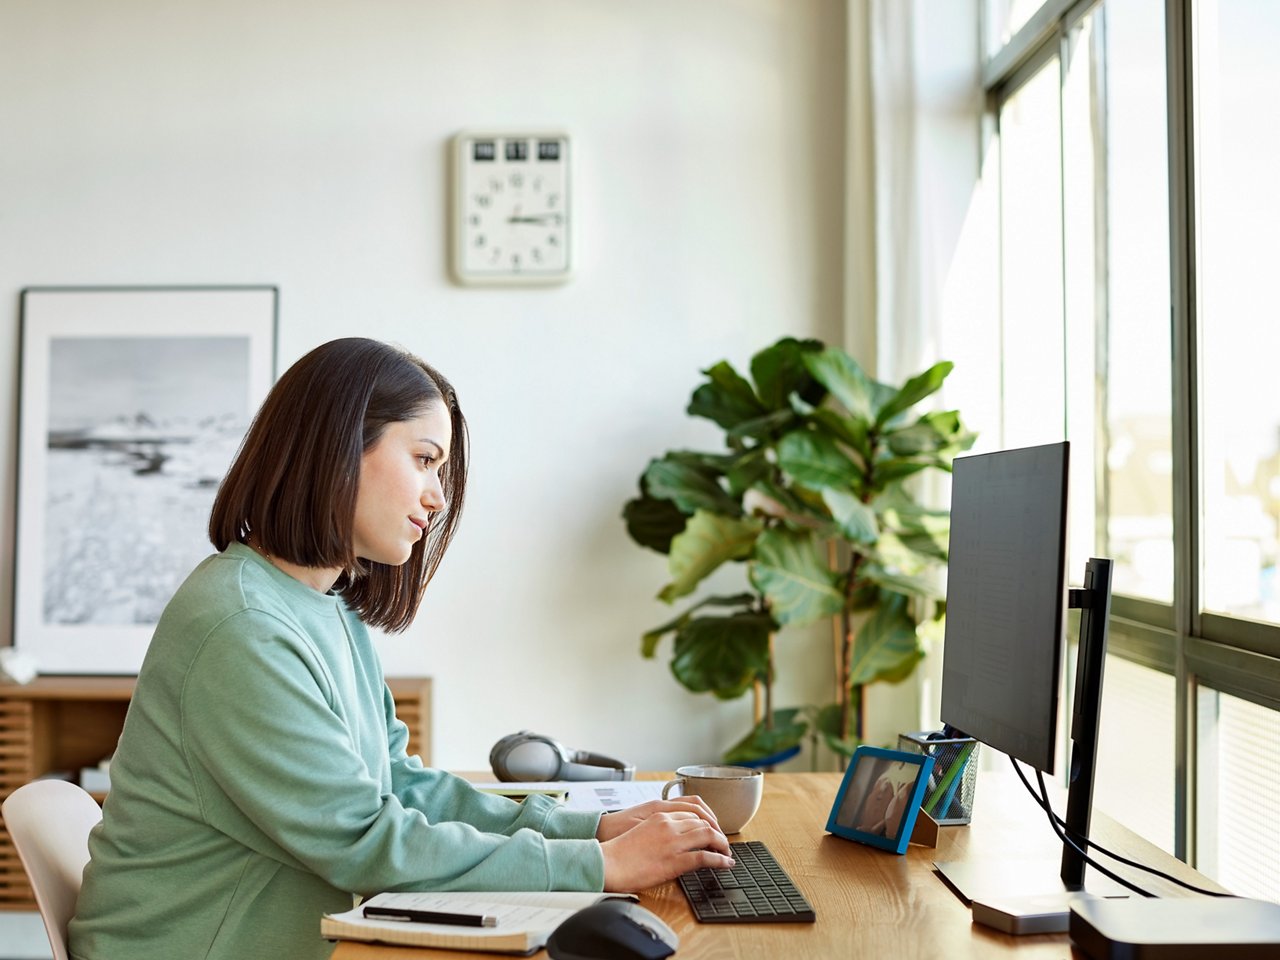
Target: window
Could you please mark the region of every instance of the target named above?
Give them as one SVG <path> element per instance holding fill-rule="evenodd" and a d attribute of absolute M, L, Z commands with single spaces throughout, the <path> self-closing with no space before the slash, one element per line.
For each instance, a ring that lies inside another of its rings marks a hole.
<path fill-rule="evenodd" d="M 1280 403 L 1276 399 L 1276 362 L 1280 355 L 1280 327 L 1274 308 L 1280 194 L 1275 187 L 1275 157 L 1280 154 L 1280 124 L 1275 123 L 1275 91 L 1280 88 L 1280 62 L 1274 54 L 1280 39 L 1280 6 L 1266 0 L 1219 0 L 1198 6 L 1197 189 L 1200 200 L 1198 263 L 1202 409 L 1203 431 L 1203 604 L 1206 610 L 1280 623 L 1280 593 L 1277 582 L 1277 533 L 1280 528 Z"/>
<path fill-rule="evenodd" d="M 984 174 L 999 196 L 1000 346 L 986 373 L 1001 384 L 1000 438 L 989 445 L 1010 447 L 1065 438 L 1072 440 L 1069 579 L 1078 583 L 1089 555 L 1115 560 L 1111 645 L 1106 669 L 1096 800 L 1098 807 L 1243 895 L 1280 899 L 1280 843 L 1264 825 L 1280 821 L 1280 545 L 1280 402 L 1273 371 L 1280 353 L 1280 323 L 1272 315 L 1272 276 L 1280 259 L 1280 200 L 1271 171 L 1280 143 L 1272 102 L 1280 81 L 1280 4 L 1264 0 L 985 0 L 986 84 L 996 129 Z"/>
<path fill-rule="evenodd" d="M 1275 749 L 1280 742 L 1280 713 L 1207 687 L 1201 687 L 1198 700 L 1197 789 L 1198 866 L 1231 890 L 1241 895 L 1280 901 L 1280 836 L 1274 828 L 1280 821 L 1280 753 Z"/>

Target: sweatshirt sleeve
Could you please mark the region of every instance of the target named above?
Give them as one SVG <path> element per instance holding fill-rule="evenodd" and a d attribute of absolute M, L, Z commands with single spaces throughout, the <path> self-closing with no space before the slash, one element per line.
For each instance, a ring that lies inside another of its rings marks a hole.
<path fill-rule="evenodd" d="M 433 819 L 466 821 L 482 830 L 510 835 L 515 830 L 530 826 L 551 839 L 595 839 L 601 812 L 567 810 L 562 805 L 545 796 L 531 796 L 522 803 L 494 795 L 482 793 L 460 778 L 422 765 L 420 758 L 407 755 L 408 730 L 404 723 L 395 717 L 393 696 L 384 685 L 383 706 L 387 727 L 394 793 L 405 807 L 420 810 Z"/>
<path fill-rule="evenodd" d="M 205 821 L 262 855 L 318 875 L 337 888 L 360 894 L 399 889 L 448 890 L 526 889 L 602 890 L 603 858 L 597 841 L 543 833 L 551 814 L 540 807 L 492 804 L 457 778 L 429 770 L 404 756 L 404 742 L 397 743 L 392 759 L 404 791 L 385 792 L 356 749 L 328 674 L 312 649 L 291 627 L 260 611 L 244 611 L 219 624 L 202 643 L 181 692 L 181 739 Z"/>

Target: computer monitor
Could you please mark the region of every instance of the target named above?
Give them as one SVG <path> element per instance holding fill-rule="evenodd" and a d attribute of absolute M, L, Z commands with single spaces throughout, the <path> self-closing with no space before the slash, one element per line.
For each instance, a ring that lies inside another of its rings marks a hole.
<path fill-rule="evenodd" d="M 959 458 L 954 461 L 941 709 L 941 719 L 952 727 L 1045 773 L 1053 773 L 1066 605 L 1082 607 L 1081 636 L 1071 729 L 1072 749 L 1066 822 L 1083 837 L 1088 833 L 1110 590 L 1111 560 L 1091 559 L 1085 571 L 1085 589 L 1068 591 L 1066 579 L 1066 533 L 1069 443 L 1063 442 Z M 966 900 L 1083 888 L 1085 863 L 1077 851 L 1066 844 L 1060 862 L 1022 862 L 1007 857 L 936 865 Z M 1091 877 L 1090 891 L 1111 892 L 1115 885 Z"/>

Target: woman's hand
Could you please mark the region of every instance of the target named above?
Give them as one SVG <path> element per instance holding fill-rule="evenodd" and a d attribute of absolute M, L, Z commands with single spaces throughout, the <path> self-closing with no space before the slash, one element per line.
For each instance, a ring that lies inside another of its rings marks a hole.
<path fill-rule="evenodd" d="M 685 813 L 694 815 L 706 821 L 719 831 L 719 826 L 714 814 L 706 804 L 697 796 L 675 798 L 668 800 L 653 800 L 602 816 L 597 828 L 596 837 L 601 843 L 615 838 L 635 827 L 651 816 L 660 813 Z"/>
<path fill-rule="evenodd" d="M 728 840 L 711 819 L 689 809 L 657 809 L 623 827 L 622 832 L 601 843 L 604 860 L 604 887 L 605 891 L 628 892 L 646 889 L 692 870 L 705 867 L 728 868 L 733 866 Z M 678 805 L 681 801 L 654 801 L 609 816 L 617 817 L 658 804 L 666 806 Z"/>

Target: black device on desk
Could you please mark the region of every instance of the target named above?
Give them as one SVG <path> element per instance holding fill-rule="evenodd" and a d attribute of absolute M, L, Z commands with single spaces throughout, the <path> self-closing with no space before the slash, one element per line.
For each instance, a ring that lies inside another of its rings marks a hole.
<path fill-rule="evenodd" d="M 677 935 L 664 923 L 648 910 L 628 900 L 608 899 L 579 911 L 554 930 L 546 943 L 550 960 L 661 960 L 675 953 L 679 943 Z"/>
<path fill-rule="evenodd" d="M 761 841 L 740 841 L 729 844 L 736 865 L 730 869 L 702 868 L 682 875 L 677 879 L 698 921 L 716 923 L 749 922 L 815 922 L 814 909 Z"/>

